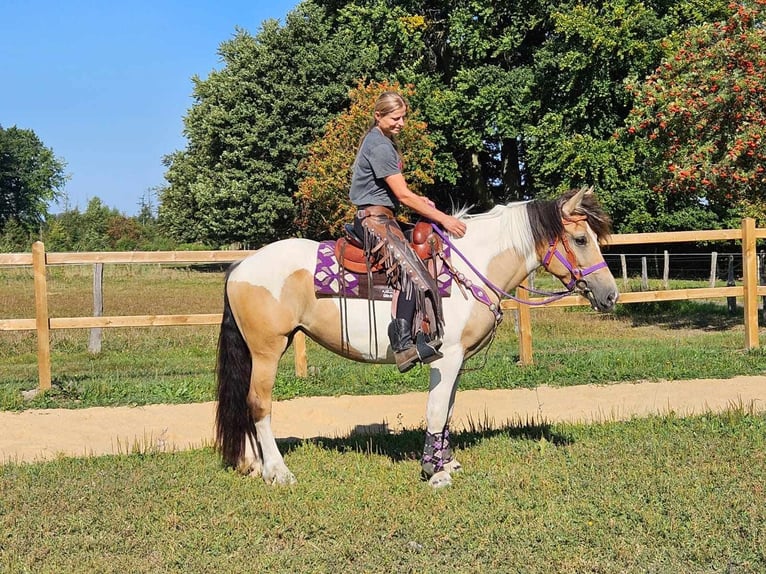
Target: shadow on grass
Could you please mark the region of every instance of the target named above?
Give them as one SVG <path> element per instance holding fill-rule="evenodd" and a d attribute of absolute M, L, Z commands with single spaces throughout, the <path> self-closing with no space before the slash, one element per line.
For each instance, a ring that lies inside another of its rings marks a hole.
<path fill-rule="evenodd" d="M 282 452 L 286 454 L 307 442 L 324 449 L 342 453 L 357 452 L 387 457 L 394 462 L 409 460 L 419 460 L 423 450 L 425 431 L 421 429 L 392 432 L 386 424 L 357 426 L 347 437 L 335 438 L 319 437 L 308 439 L 289 438 L 278 441 Z M 453 447 L 460 449 L 467 449 L 486 439 L 499 436 L 506 436 L 512 439 L 538 441 L 543 439 L 556 446 L 568 446 L 574 442 L 572 437 L 555 432 L 548 423 L 539 423 L 533 421 L 510 423 L 495 429 L 471 423 L 469 429 L 452 433 L 450 437 Z"/>
<path fill-rule="evenodd" d="M 630 317 L 633 326 L 643 326 L 652 325 L 667 329 L 696 329 L 706 331 L 727 331 L 743 324 L 743 311 L 739 307 L 734 315 L 730 313 L 726 304 L 687 300 L 685 301 L 669 301 L 649 302 L 636 305 L 621 305 L 616 312 L 617 316 Z"/>

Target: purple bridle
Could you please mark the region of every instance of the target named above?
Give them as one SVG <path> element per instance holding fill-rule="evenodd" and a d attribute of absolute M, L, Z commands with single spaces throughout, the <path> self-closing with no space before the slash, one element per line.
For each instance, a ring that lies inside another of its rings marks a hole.
<path fill-rule="evenodd" d="M 607 263 L 603 260 L 600 262 L 584 269 L 577 267 L 577 261 L 566 236 L 562 235 L 549 244 L 549 249 L 542 261 L 543 267 L 549 271 L 549 263 L 554 256 L 559 260 L 570 273 L 571 277 L 569 283 L 564 283 L 563 278 L 561 281 L 567 288 L 570 293 L 578 286 L 578 282 L 582 281 L 584 277 L 600 269 L 607 267 Z M 587 216 L 582 215 L 580 216 L 572 216 L 561 221 L 565 225 L 575 224 L 587 219 Z M 557 249 L 559 241 L 563 245 L 566 255 L 566 257 Z"/>

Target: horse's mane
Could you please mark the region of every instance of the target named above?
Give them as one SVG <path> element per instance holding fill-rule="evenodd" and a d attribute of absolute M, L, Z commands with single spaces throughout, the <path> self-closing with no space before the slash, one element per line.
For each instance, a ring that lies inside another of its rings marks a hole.
<path fill-rule="evenodd" d="M 467 214 L 467 209 L 462 210 L 454 215 L 462 219 L 472 221 L 486 219 L 505 218 L 508 225 L 512 225 L 520 223 L 519 217 L 525 215 L 533 238 L 534 245 L 547 244 L 553 241 L 563 233 L 562 210 L 563 205 L 580 190 L 572 189 L 553 200 L 537 200 L 514 202 L 504 205 L 497 205 L 487 212 L 476 214 Z M 594 194 L 586 193 L 583 197 L 580 206 L 572 215 L 586 215 L 589 225 L 600 242 L 611 234 L 611 219 L 603 210 Z M 518 212 L 523 209 L 524 215 Z"/>
<path fill-rule="evenodd" d="M 553 241 L 563 233 L 562 206 L 580 190 L 572 189 L 555 200 L 536 200 L 527 205 L 531 228 L 536 243 Z M 602 209 L 594 194 L 585 192 L 579 207 L 572 215 L 582 215 L 586 216 L 590 227 L 596 235 L 599 241 L 604 240 L 611 232 L 611 219 Z"/>

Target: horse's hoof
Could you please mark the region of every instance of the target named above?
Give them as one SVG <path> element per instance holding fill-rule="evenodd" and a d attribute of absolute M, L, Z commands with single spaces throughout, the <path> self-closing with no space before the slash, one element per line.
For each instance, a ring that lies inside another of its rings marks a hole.
<path fill-rule="evenodd" d="M 444 470 L 451 473 L 458 472 L 462 470 L 462 466 L 456 459 L 452 459 L 452 460 L 444 464 Z"/>
<path fill-rule="evenodd" d="M 292 472 L 291 473 L 287 467 L 278 469 L 274 472 L 268 474 L 264 472 L 263 479 L 268 485 L 290 485 L 298 483 Z"/>
<path fill-rule="evenodd" d="M 429 485 L 433 488 L 437 489 L 449 486 L 451 486 L 452 482 L 450 472 L 446 470 L 442 470 L 434 474 L 429 480 Z"/>

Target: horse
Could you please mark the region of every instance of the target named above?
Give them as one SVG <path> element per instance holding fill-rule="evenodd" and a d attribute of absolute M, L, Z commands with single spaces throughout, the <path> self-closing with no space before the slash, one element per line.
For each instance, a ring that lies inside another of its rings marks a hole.
<path fill-rule="evenodd" d="M 390 302 L 336 297 L 317 298 L 314 279 L 318 242 L 303 238 L 290 238 L 268 244 L 230 267 L 225 280 L 223 317 L 219 336 L 216 371 L 217 382 L 216 445 L 225 463 L 245 475 L 262 478 L 267 484 L 291 484 L 297 482 L 279 451 L 271 426 L 272 394 L 279 361 L 298 331 L 341 357 L 368 363 L 395 363 L 386 332 L 390 316 Z M 567 287 L 568 291 L 586 297 L 596 311 L 611 311 L 619 298 L 616 282 L 601 254 L 600 245 L 610 233 L 611 222 L 590 189 L 571 190 L 555 200 L 535 200 L 496 206 L 484 214 L 458 214 L 468 227 L 464 237 L 452 240 L 443 236 L 453 250 L 448 272 L 465 288 L 442 299 L 444 327 L 441 350 L 443 357 L 429 364 L 430 381 L 426 410 L 426 435 L 421 465 L 423 479 L 436 488 L 447 486 L 461 466 L 452 453 L 448 429 L 463 363 L 489 343 L 501 318 L 501 298 L 541 265 Z"/>

